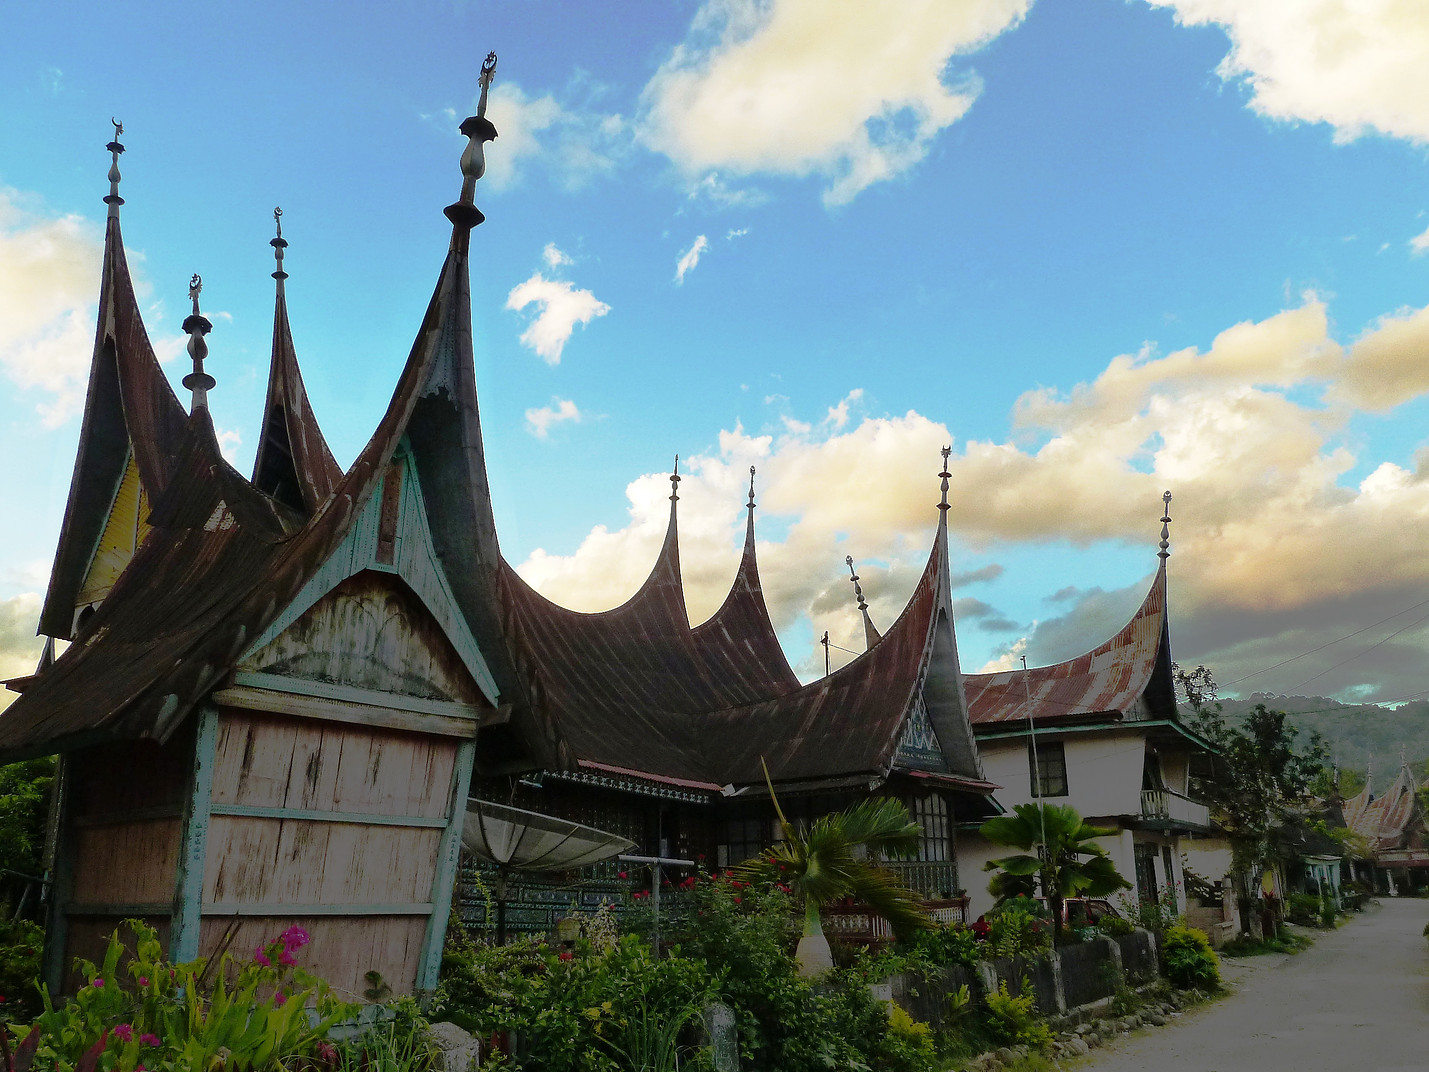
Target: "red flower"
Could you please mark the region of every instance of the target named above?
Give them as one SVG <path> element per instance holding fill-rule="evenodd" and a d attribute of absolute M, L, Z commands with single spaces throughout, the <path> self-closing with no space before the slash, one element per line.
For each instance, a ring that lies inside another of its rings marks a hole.
<path fill-rule="evenodd" d="M 558 959 L 562 961 L 571 961 L 573 958 L 573 953 L 567 949 L 558 954 Z"/>
<path fill-rule="evenodd" d="M 133 1030 L 131 1025 L 127 1023 L 123 1023 L 114 1027 L 112 1032 L 114 1036 L 124 1042 L 132 1041 L 133 1037 Z"/>
<path fill-rule="evenodd" d="M 628 879 L 628 873 L 625 871 L 620 871 L 617 877 L 622 880 Z"/>
<path fill-rule="evenodd" d="M 141 1044 L 147 1046 L 156 1047 L 161 1044 L 161 1040 L 155 1035 L 147 1033 L 140 1036 L 140 1040 Z"/>
<path fill-rule="evenodd" d="M 102 977 L 98 977 L 92 980 L 91 985 L 96 989 L 101 989 L 105 986 L 105 981 Z"/>
<path fill-rule="evenodd" d="M 140 976 L 138 980 L 140 987 L 147 987 L 149 984 L 149 979 L 145 976 Z"/>

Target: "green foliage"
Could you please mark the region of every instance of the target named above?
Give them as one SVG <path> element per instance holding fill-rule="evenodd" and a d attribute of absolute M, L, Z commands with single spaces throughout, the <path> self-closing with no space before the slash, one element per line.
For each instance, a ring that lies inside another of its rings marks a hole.
<path fill-rule="evenodd" d="M 848 897 L 866 904 L 887 920 L 900 938 L 931 925 L 917 894 L 903 887 L 894 873 L 876 863 L 881 858 L 913 855 L 918 850 L 920 828 L 912 821 L 905 805 L 894 798 L 868 797 L 844 811 L 819 817 L 806 829 L 788 822 L 769 786 L 784 838 L 759 856 L 733 869 L 736 874 L 749 881 L 783 883 L 805 907 L 805 935 L 820 934 L 819 908 Z"/>
<path fill-rule="evenodd" d="M 225 953 L 215 964 L 202 960 L 173 966 L 165 960 L 155 930 L 134 919 L 125 923 L 135 944 L 127 949 L 116 928 L 101 964 L 77 959 L 76 968 L 87 981 L 72 999 L 57 1006 L 45 991 L 44 1010 L 32 1029 L 40 1032 L 38 1059 L 42 1066 L 70 1072 L 91 1047 L 99 1046 L 98 1072 L 132 1072 L 140 1064 L 182 1072 L 207 1070 L 217 1061 L 234 1072 L 266 1068 L 291 1059 L 316 1057 L 332 1025 L 351 1016 L 354 1008 L 336 999 L 324 983 L 296 967 L 293 952 L 308 941 L 306 933 L 294 927 L 244 963 Z"/>
<path fill-rule="evenodd" d="M 32 1018 L 40 1012 L 40 994 L 38 980 L 44 935 L 41 927 L 27 920 L 9 921 L 7 906 L 0 902 L 0 1021 L 8 1020 L 22 1022 Z"/>
<path fill-rule="evenodd" d="M 1119 899 L 1120 910 L 1133 927 L 1149 930 L 1159 935 L 1168 928 L 1185 922 L 1178 907 L 1174 891 L 1168 887 L 1163 887 L 1155 900 L 1144 900 L 1123 895 Z"/>
<path fill-rule="evenodd" d="M 1002 898 L 1026 893 L 1025 879 L 1036 874 L 1051 908 L 1054 933 L 1060 940 L 1062 904 L 1066 897 L 1084 896 L 1103 897 L 1131 886 L 1117 871 L 1108 853 L 1093 840 L 1116 833 L 1113 829 L 1094 827 L 1084 822 L 1074 808 L 1041 802 L 1015 806 L 1013 814 L 994 817 L 983 824 L 979 833 L 992 843 L 1026 850 L 1022 854 L 988 861 L 983 868 L 1000 872 L 989 882 L 989 890 Z"/>
<path fill-rule="evenodd" d="M 1007 1046 L 1026 1045 L 1034 1049 L 1043 1049 L 1053 1040 L 1050 1028 L 1038 1018 L 1029 982 L 1024 979 L 1021 994 L 1017 996 L 1010 994 L 1005 979 L 999 983 L 998 992 L 988 994 L 986 1001 L 988 1009 L 988 1028 L 998 1041 Z"/>
<path fill-rule="evenodd" d="M 1135 926 L 1132 921 L 1121 916 L 1108 915 L 1102 918 L 1098 924 L 1098 929 L 1108 937 L 1119 937 L 1133 933 Z"/>
<path fill-rule="evenodd" d="M 1168 980 L 1179 989 L 1215 990 L 1220 988 L 1219 962 L 1206 935 L 1200 930 L 1182 926 L 1173 926 L 1166 930 L 1161 941 Z"/>
<path fill-rule="evenodd" d="M 1221 950 L 1222 955 L 1233 957 L 1245 957 L 1276 953 L 1285 954 L 1296 954 L 1314 944 L 1311 939 L 1297 935 L 1287 935 L 1283 937 L 1271 937 L 1258 940 L 1243 934 L 1224 945 Z"/>
<path fill-rule="evenodd" d="M 1321 899 L 1317 895 L 1308 893 L 1290 893 L 1286 900 L 1286 917 L 1290 922 L 1304 926 L 1313 926 L 1318 923 L 1321 913 Z"/>
<path fill-rule="evenodd" d="M 46 757 L 0 766 L 0 866 L 27 875 L 38 876 L 41 870 L 48 802 L 54 771 L 54 757 Z M 23 881 L 0 873 L 0 903 L 11 898 L 12 910 L 22 894 Z M 29 902 L 31 908 L 38 912 L 38 895 L 32 890 Z"/>
<path fill-rule="evenodd" d="M 898 1064 L 909 1069 L 931 1069 L 936 1055 L 933 1033 L 929 1025 L 915 1019 L 903 1009 L 895 1005 L 889 1010 L 888 1023 L 889 1048 L 896 1052 Z"/>
<path fill-rule="evenodd" d="M 993 956 L 1002 957 L 1040 954 L 1051 948 L 1053 932 L 1048 911 L 1040 901 L 1022 895 L 1003 902 L 985 916 L 989 926 L 987 941 L 988 952 Z"/>
<path fill-rule="evenodd" d="M 971 969 L 982 956 L 979 943 L 973 931 L 963 924 L 942 924 L 916 934 L 907 946 L 908 953 L 934 967 L 958 965 Z"/>
<path fill-rule="evenodd" d="M 335 1052 L 324 1050 L 319 1053 L 319 1063 L 333 1067 L 333 1072 L 426 1072 L 434 1066 L 435 1049 L 423 1033 L 428 1024 L 412 998 L 403 998 L 391 1004 L 387 1010 L 390 1015 L 374 1024 L 359 1036 L 336 1047 Z"/>

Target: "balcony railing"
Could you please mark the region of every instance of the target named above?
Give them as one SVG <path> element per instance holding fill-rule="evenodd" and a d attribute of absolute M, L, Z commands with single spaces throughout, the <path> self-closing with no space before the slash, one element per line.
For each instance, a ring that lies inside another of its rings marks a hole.
<path fill-rule="evenodd" d="M 957 868 L 955 862 L 932 862 L 901 860 L 885 860 L 882 865 L 896 874 L 901 885 L 917 893 L 925 899 L 936 899 L 950 897 L 958 891 Z"/>
<path fill-rule="evenodd" d="M 1167 789 L 1142 790 L 1141 797 L 1141 811 L 1143 818 L 1155 819 L 1171 823 L 1207 828 L 1210 824 L 1209 811 L 1206 805 Z"/>

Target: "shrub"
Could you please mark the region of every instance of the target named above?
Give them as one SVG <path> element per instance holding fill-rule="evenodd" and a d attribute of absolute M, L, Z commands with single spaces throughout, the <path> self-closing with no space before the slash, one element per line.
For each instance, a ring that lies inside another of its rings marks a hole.
<path fill-rule="evenodd" d="M 1314 926 L 1318 921 L 1321 911 L 1321 901 L 1319 897 L 1313 894 L 1305 893 L 1291 893 L 1285 903 L 1286 917 L 1290 922 L 1304 926 Z"/>
<path fill-rule="evenodd" d="M 986 1001 L 989 1015 L 988 1027 L 995 1039 L 1005 1045 L 1026 1045 L 1035 1049 L 1045 1048 L 1052 1040 L 1051 1029 L 1038 1019 L 1029 981 L 1024 978 L 1021 995 L 1015 996 L 1010 994 L 1005 980 L 1001 981 L 997 992 L 988 994 Z"/>
<path fill-rule="evenodd" d="M 0 1020 L 27 1021 L 40 1012 L 38 979 L 44 931 L 37 924 L 24 920 L 6 922 L 9 916 L 8 907 L 0 901 Z"/>
<path fill-rule="evenodd" d="M 1199 930 L 1182 926 L 1167 928 L 1162 940 L 1167 979 L 1180 989 L 1216 990 L 1220 985 L 1218 959 L 1212 949 L 1207 935 Z"/>
<path fill-rule="evenodd" d="M 938 926 L 918 933 L 907 948 L 910 955 L 923 959 L 934 967 L 957 965 L 969 968 L 974 967 L 981 954 L 976 936 L 971 929 L 961 924 L 949 924 Z"/>
<path fill-rule="evenodd" d="M 1098 923 L 1098 928 L 1106 935 L 1110 937 L 1117 937 L 1132 934 L 1136 926 L 1129 920 L 1121 916 L 1114 916 L 1109 914 L 1103 917 Z"/>
<path fill-rule="evenodd" d="M 910 1069 L 931 1069 L 936 1054 L 932 1029 L 928 1024 L 916 1020 L 899 1006 L 894 1005 L 889 1012 L 887 1033 L 889 1048 L 894 1051 L 900 1065 Z"/>
<path fill-rule="evenodd" d="M 1045 908 L 1036 899 L 1017 897 L 1002 902 L 986 916 L 989 926 L 988 945 L 994 956 L 1032 955 L 1051 949 L 1052 928 Z"/>

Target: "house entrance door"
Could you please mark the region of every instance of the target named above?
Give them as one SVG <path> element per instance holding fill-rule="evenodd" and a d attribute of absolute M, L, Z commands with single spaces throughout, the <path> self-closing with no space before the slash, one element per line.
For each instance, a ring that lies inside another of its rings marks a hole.
<path fill-rule="evenodd" d="M 1134 862 L 1138 897 L 1141 902 L 1149 904 L 1157 901 L 1158 893 L 1155 873 L 1156 845 L 1147 843 L 1136 843 L 1134 847 Z"/>

